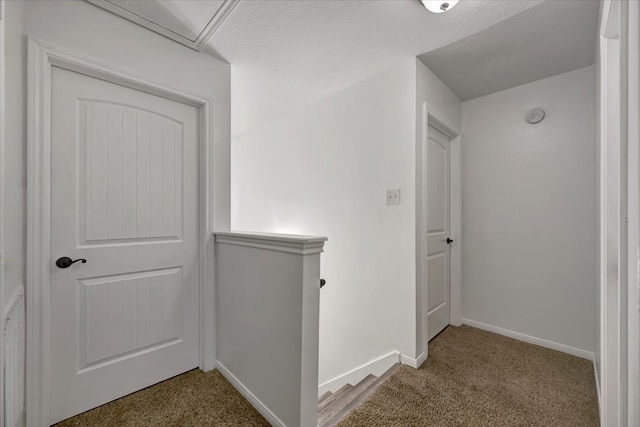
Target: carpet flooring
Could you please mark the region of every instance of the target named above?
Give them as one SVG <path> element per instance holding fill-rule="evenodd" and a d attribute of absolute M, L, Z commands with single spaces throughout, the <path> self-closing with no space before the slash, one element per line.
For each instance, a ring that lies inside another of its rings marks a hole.
<path fill-rule="evenodd" d="M 217 370 L 205 373 L 199 370 L 193 370 L 186 373 L 124 397 L 56 424 L 55 427 L 110 427 L 114 426 L 131 427 L 202 427 L 206 426 L 227 427 L 235 426 L 258 427 L 269 427 L 268 423 Z"/>
<path fill-rule="evenodd" d="M 410 427 L 415 426 L 492 426 L 526 426 L 581 427 L 600 426 L 593 367 L 590 361 L 467 326 L 448 328 L 429 343 L 429 359 L 417 370 L 402 365 L 367 399 L 339 423 L 337 427 L 386 426 Z"/>
<path fill-rule="evenodd" d="M 388 427 L 458 426 L 481 427 L 524 426 L 583 427 L 598 426 L 598 411 L 592 364 L 586 360 L 470 327 L 449 327 L 429 343 L 429 359 L 418 370 L 402 365 L 360 405 L 339 423 L 337 427 L 362 427 L 375 426 Z M 59 423 L 60 427 L 82 427 L 122 426 L 126 427 L 169 426 L 173 427 L 220 426 L 269 426 L 268 422 L 216 371 L 205 373 L 194 370 L 186 373 Z"/>

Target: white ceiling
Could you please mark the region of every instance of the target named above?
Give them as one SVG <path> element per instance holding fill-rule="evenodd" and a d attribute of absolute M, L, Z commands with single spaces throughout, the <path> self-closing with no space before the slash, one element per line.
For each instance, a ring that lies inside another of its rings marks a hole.
<path fill-rule="evenodd" d="M 523 12 L 545 1 L 541 0 L 463 0 L 448 13 L 435 15 L 429 12 L 416 0 L 334 0 L 298 1 L 282 0 L 260 1 L 242 0 L 214 34 L 205 50 L 223 58 L 232 64 L 232 79 L 233 83 L 232 104 L 243 105 L 242 114 L 232 114 L 232 127 L 235 134 L 240 134 L 285 115 L 382 71 L 402 58 L 411 57 L 449 45 Z M 242 82 L 242 87 L 236 91 L 236 82 Z"/>
<path fill-rule="evenodd" d="M 422 61 L 449 87 L 463 100 L 467 100 L 594 64 L 599 10 L 599 1 L 582 0 L 578 1 L 549 1 L 459 41 L 419 56 Z"/>
<path fill-rule="evenodd" d="M 232 96 L 243 108 L 243 114 L 232 117 L 234 133 L 240 133 L 275 119 L 380 72 L 401 59 L 418 56 L 463 100 L 593 64 L 599 0 L 461 0 L 456 7 L 444 14 L 431 14 L 416 0 L 241 0 L 209 39 L 203 51 L 227 60 L 233 66 L 232 81 L 243 87 Z M 184 0 L 158 1 L 109 0 L 116 3 L 129 3 L 131 7 L 143 7 L 149 13 L 149 3 L 159 3 L 154 13 L 169 11 L 178 18 L 173 24 L 176 31 L 189 31 L 179 26 L 191 28 L 191 37 L 215 11 L 207 13 L 205 8 L 221 2 Z"/>
<path fill-rule="evenodd" d="M 188 39 L 194 41 L 200 35 L 224 2 L 224 0 L 209 0 L 205 1 L 195 0 L 155 0 L 151 1 L 129 0 L 107 0 L 105 1 L 126 10 Z"/>

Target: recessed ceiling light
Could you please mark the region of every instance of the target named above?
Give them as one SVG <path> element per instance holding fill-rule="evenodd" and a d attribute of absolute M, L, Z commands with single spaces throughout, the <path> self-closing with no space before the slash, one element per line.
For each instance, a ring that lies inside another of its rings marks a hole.
<path fill-rule="evenodd" d="M 424 6 L 430 11 L 434 13 L 442 13 L 446 12 L 452 8 L 457 4 L 459 0 L 421 0 Z"/>

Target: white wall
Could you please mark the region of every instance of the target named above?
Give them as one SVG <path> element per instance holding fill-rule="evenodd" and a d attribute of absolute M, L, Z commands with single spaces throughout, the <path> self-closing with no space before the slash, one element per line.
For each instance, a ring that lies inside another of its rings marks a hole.
<path fill-rule="evenodd" d="M 463 257 L 463 316 L 468 319 L 574 348 L 588 353 L 595 351 L 596 228 L 596 147 L 594 103 L 594 68 L 592 66 L 469 101 L 463 104 Z M 548 116 L 539 125 L 528 125 L 524 119 L 526 112 L 533 107 L 544 108 Z"/>
<path fill-rule="evenodd" d="M 299 236 L 226 233 L 216 233 L 216 271 L 217 367 L 254 405 L 273 426 L 317 427 L 318 379 L 318 316 L 320 293 L 320 255 L 325 238 Z"/>
<path fill-rule="evenodd" d="M 322 277 L 328 281 L 321 293 L 320 310 L 320 384 L 394 350 L 410 354 L 414 352 L 413 307 L 413 285 L 415 281 L 414 242 L 414 134 L 415 64 L 407 60 L 376 76 L 252 132 L 234 137 L 232 144 L 232 229 L 323 235 L 329 238 L 322 261 Z M 385 206 L 385 189 L 402 189 L 402 205 Z M 241 114 L 239 106 L 234 105 L 233 114 Z M 242 84 L 234 79 L 233 84 Z"/>
<path fill-rule="evenodd" d="M 205 54 L 200 54 L 83 1 L 12 1 L 6 2 L 7 14 L 7 138 L 4 176 L 5 224 L 6 272 L 5 302 L 18 286 L 25 281 L 26 161 L 26 36 L 54 43 L 151 77 L 214 98 L 214 141 L 216 153 L 215 176 L 216 229 L 227 229 L 229 225 L 229 155 L 230 121 L 230 65 Z"/>
<path fill-rule="evenodd" d="M 214 180 L 215 230 L 229 229 L 229 181 L 230 107 L 230 64 L 203 53 L 199 53 L 83 1 L 70 0 L 50 1 L 25 1 L 24 32 L 33 38 L 45 40 L 101 59 L 108 62 L 197 93 L 213 98 L 214 106 L 212 114 L 215 161 L 213 170 Z"/>
<path fill-rule="evenodd" d="M 640 115 L 640 4 L 636 2 L 629 2 L 628 17 L 628 78 L 629 101 L 628 112 L 630 118 L 637 118 L 628 121 L 629 163 L 629 264 L 628 321 L 628 364 L 629 386 L 627 407 L 628 409 L 628 425 L 640 425 L 640 293 L 638 275 L 638 264 L 640 245 L 640 177 L 640 124 L 637 119 Z"/>
<path fill-rule="evenodd" d="M 324 235 L 329 237 L 322 260 L 322 276 L 328 283 L 321 291 L 320 312 L 320 384 L 324 383 L 396 350 L 414 359 L 417 355 L 416 330 L 415 190 L 416 98 L 416 58 L 407 58 L 379 74 L 306 107 L 293 114 L 239 135 L 232 138 L 232 229 Z M 402 203 L 398 206 L 385 206 L 385 190 L 397 188 L 402 190 Z M 436 104 L 441 103 L 435 77 L 431 75 L 424 94 Z M 232 66 L 232 93 L 238 90 L 237 85 L 251 84 L 242 80 L 243 73 L 236 75 Z M 242 114 L 244 106 L 234 101 L 231 114 Z M 437 105 L 448 113 L 451 106 Z"/>
<path fill-rule="evenodd" d="M 230 126 L 230 68 L 228 64 L 207 55 L 198 53 L 83 1 L 11 1 L 6 2 L 7 22 L 6 106 L 7 114 L 6 143 L 3 175 L 4 183 L 4 246 L 6 251 L 4 301 L 9 304 L 10 297 L 18 287 L 25 282 L 26 196 L 26 80 L 27 36 L 54 43 L 151 77 L 213 98 L 214 146 L 216 158 L 214 167 L 215 181 L 214 197 L 216 206 L 215 227 L 221 230 L 229 228 L 229 154 Z"/>
<path fill-rule="evenodd" d="M 422 114 L 422 107 L 425 103 L 430 112 L 437 115 L 442 120 L 448 122 L 448 125 L 457 129 L 461 129 L 462 125 L 462 104 L 459 98 L 445 85 L 438 78 L 422 61 L 416 58 L 417 76 L 417 101 L 416 106 L 418 114 Z M 417 130 L 422 130 L 422 123 L 417 123 Z"/>
<path fill-rule="evenodd" d="M 451 129 L 462 130 L 462 103 L 452 91 L 439 80 L 435 74 L 417 58 L 416 63 L 417 74 L 416 79 L 416 128 L 415 132 L 416 140 L 416 200 L 416 265 L 420 266 L 424 255 L 421 245 L 421 240 L 417 237 L 423 234 L 422 223 L 420 219 L 422 202 L 421 178 L 423 174 L 422 168 L 423 148 L 427 130 L 424 123 L 424 116 L 425 110 L 437 116 L 439 120 L 444 121 Z M 425 352 L 423 334 L 423 313 L 422 270 L 418 267 L 416 281 L 416 355 L 419 356 Z"/>
<path fill-rule="evenodd" d="M 4 284 L 4 302 L 8 305 L 14 294 L 25 281 L 25 258 L 26 254 L 25 239 L 26 200 L 25 196 L 26 186 L 26 105 L 25 101 L 26 91 L 26 41 L 23 35 L 23 1 L 6 1 L 5 5 L 6 21 L 6 60 L 5 67 L 6 77 L 5 156 L 2 173 L 4 202 L 3 211 L 3 242 L 5 259 Z M 5 305 L 0 312 L 3 316 L 7 307 Z"/>
<path fill-rule="evenodd" d="M 2 194 L 0 206 L 1 230 L 0 242 L 4 257 L 4 269 L 0 291 L 3 295 L 0 299 L 0 316 L 8 315 L 11 307 L 24 283 L 25 271 L 25 168 L 24 159 L 26 154 L 25 135 L 25 106 L 24 99 L 26 92 L 26 57 L 25 42 L 23 38 L 23 1 L 5 1 L 4 7 L 5 29 L 4 39 L 5 49 L 5 82 L 4 139 L 4 155 L 0 167 Z M 19 426 L 23 418 L 20 409 L 24 403 L 24 388 L 19 385 L 24 383 L 24 370 L 20 363 L 12 363 L 8 369 L 3 369 L 6 347 L 1 349 L 0 367 L 6 375 L 0 374 L 0 399 L 0 425 L 6 422 L 6 427 Z M 13 314 L 16 318 L 7 323 L 11 327 L 23 322 L 19 315 Z M 18 333 L 17 341 L 25 342 L 22 328 L 16 328 Z M 17 382 L 8 387 L 4 396 L 4 379 Z M 0 333 L 5 335 L 5 322 L 0 320 Z M 16 356 L 24 355 L 24 347 L 19 345 Z M 12 344 L 10 339 L 2 344 Z"/>
<path fill-rule="evenodd" d="M 601 305 L 601 278 L 602 272 L 600 258 L 600 249 L 602 244 L 601 233 L 601 209 L 600 205 L 601 195 L 601 175 L 600 170 L 601 154 L 601 143 L 600 139 L 601 127 L 601 70 L 602 65 L 600 32 L 598 30 L 598 35 L 595 42 L 596 49 L 594 70 L 595 76 L 594 82 L 595 86 L 595 97 L 594 108 L 596 143 L 596 154 L 595 158 L 596 178 L 595 177 L 596 198 L 598 205 L 596 212 L 596 281 L 594 290 L 595 300 L 595 325 L 594 348 L 594 366 L 598 392 L 599 397 L 602 381 L 601 368 L 601 326 L 602 322 L 600 309 Z M 601 2 L 598 22 L 601 22 L 604 2 Z"/>

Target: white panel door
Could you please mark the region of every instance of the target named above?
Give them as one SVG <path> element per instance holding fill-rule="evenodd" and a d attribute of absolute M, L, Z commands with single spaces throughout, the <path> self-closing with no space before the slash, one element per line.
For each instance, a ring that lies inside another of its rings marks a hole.
<path fill-rule="evenodd" d="M 450 228 L 450 139 L 445 135 L 432 127 L 428 127 L 427 165 L 427 296 L 427 324 L 428 340 L 432 339 L 448 325 L 450 320 L 450 308 L 449 304 L 450 292 L 450 244 L 448 243 Z"/>
<path fill-rule="evenodd" d="M 51 273 L 50 340 L 50 412 L 53 423 L 197 367 L 199 358 L 198 293 L 199 289 L 197 182 L 198 112 L 193 107 L 73 72 L 52 67 Z M 62 269 L 55 263 L 60 257 L 88 260 Z"/>

